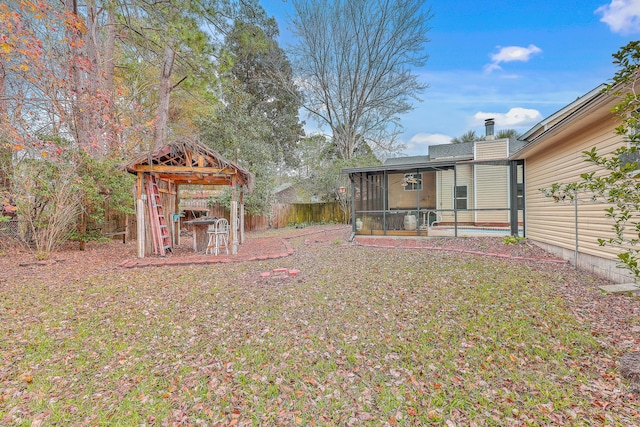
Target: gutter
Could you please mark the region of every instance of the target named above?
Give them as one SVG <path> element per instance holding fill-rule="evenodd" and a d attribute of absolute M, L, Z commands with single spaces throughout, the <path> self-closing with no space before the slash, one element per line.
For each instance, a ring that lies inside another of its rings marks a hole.
<path fill-rule="evenodd" d="M 563 131 L 571 124 L 585 115 L 600 107 L 607 102 L 611 102 L 613 98 L 607 93 L 603 93 L 602 90 L 607 85 L 600 85 L 599 87 L 591 91 L 571 104 L 539 123 L 519 138 L 526 141 L 526 145 L 509 156 L 509 160 L 517 160 L 525 158 L 529 152 L 539 146 L 547 139 Z M 553 125 L 549 125 L 549 123 L 560 116 L 575 107 L 575 110 Z M 530 141 L 526 139 L 539 130 L 540 128 L 544 128 L 543 132 Z"/>
<path fill-rule="evenodd" d="M 590 99 L 602 93 L 607 86 L 606 84 L 602 84 L 587 93 L 579 97 L 575 100 L 551 115 L 541 121 L 535 125 L 528 131 L 521 135 L 519 139 L 526 140 L 530 135 L 534 133 L 542 127 L 544 127 L 545 133 L 548 129 L 549 123 L 565 113 L 566 113 L 586 102 L 590 102 Z"/>

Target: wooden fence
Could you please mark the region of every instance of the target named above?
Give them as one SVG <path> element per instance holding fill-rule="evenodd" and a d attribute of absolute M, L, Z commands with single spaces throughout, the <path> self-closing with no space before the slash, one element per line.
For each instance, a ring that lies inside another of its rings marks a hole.
<path fill-rule="evenodd" d="M 251 231 L 264 230 L 270 228 L 283 228 L 288 226 L 305 224 L 320 223 L 345 223 L 349 220 L 349 215 L 344 213 L 338 202 L 332 202 L 328 203 L 310 203 L 288 204 L 273 204 L 271 215 L 257 215 L 245 214 L 245 231 Z M 227 209 L 216 203 L 212 210 L 212 215 L 220 217 L 228 217 L 229 213 Z"/>
<path fill-rule="evenodd" d="M 277 204 L 273 206 L 272 213 L 272 228 L 281 228 L 292 225 L 319 223 L 348 223 L 349 215 L 344 212 L 338 202 L 328 202 L 326 203 L 309 203 L 287 204 Z"/>
<path fill-rule="evenodd" d="M 288 226 L 319 223 L 347 223 L 349 219 L 349 214 L 345 214 L 338 202 L 329 203 L 278 204 L 273 205 L 271 215 L 254 215 L 246 213 L 244 219 L 245 231 L 257 231 L 272 228 L 284 228 Z M 126 240 L 136 240 L 136 222 L 135 215 L 127 215 L 126 219 L 123 214 L 107 209 L 105 216 L 105 221 L 100 228 L 105 234 L 113 233 L 119 231 L 126 231 Z M 229 211 L 223 206 L 216 203 L 208 213 L 215 216 L 229 218 Z"/>

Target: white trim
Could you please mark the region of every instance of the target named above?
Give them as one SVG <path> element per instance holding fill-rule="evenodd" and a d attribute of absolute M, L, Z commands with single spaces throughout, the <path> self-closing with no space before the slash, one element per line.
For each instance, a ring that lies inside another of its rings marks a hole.
<path fill-rule="evenodd" d="M 599 94 L 601 94 L 603 90 L 607 85 L 606 84 L 602 84 L 593 89 L 556 112 L 541 121 L 535 125 L 529 130 L 520 136 L 519 140 L 525 140 L 542 127 L 545 131 L 549 129 L 549 124 L 558 118 L 568 113 L 572 110 L 575 109 L 594 98 Z"/>

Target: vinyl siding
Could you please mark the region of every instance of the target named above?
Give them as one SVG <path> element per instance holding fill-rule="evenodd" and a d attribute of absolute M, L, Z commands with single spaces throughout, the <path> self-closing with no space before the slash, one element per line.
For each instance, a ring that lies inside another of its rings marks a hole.
<path fill-rule="evenodd" d="M 509 203 L 508 193 L 509 187 L 509 169 L 507 166 L 485 165 L 476 165 L 475 176 L 475 209 L 483 209 L 494 208 L 498 209 L 509 208 Z M 509 223 L 509 211 L 492 210 L 494 211 L 475 211 L 476 222 L 481 223 Z"/>
<path fill-rule="evenodd" d="M 475 186 L 475 203 L 473 207 L 476 209 L 501 208 L 508 208 L 509 204 L 508 191 L 509 187 L 508 182 L 509 170 L 507 166 L 484 165 L 476 165 L 474 174 Z M 493 141 L 478 141 L 475 145 L 475 160 L 485 160 L 506 159 L 508 156 L 508 139 L 502 139 Z M 474 215 L 476 223 L 509 223 L 509 211 L 494 211 L 476 211 Z"/>
<path fill-rule="evenodd" d="M 552 138 L 558 139 L 549 144 L 546 149 L 526 158 L 526 181 L 525 185 L 526 203 L 526 227 L 527 237 L 535 241 L 571 250 L 576 249 L 576 227 L 579 252 L 614 260 L 618 251 L 607 247 L 603 248 L 597 244 L 597 238 L 606 238 L 612 235 L 611 227 L 612 223 L 604 214 L 605 204 L 588 202 L 588 194 L 580 195 L 582 201 L 577 204 L 578 219 L 576 224 L 576 207 L 571 201 L 556 202 L 552 199 L 544 196 L 539 189 L 548 188 L 554 183 L 566 183 L 578 181 L 581 174 L 595 170 L 594 166 L 584 161 L 583 152 L 595 146 L 600 154 L 610 153 L 623 143 L 622 137 L 614 134 L 614 129 L 617 123 L 613 116 L 594 122 L 587 117 L 584 121 L 573 126 L 574 132 L 565 132 Z"/>
<path fill-rule="evenodd" d="M 501 139 L 494 141 L 480 141 L 476 142 L 475 149 L 475 153 L 474 160 L 485 160 L 506 159 L 508 156 L 508 139 Z"/>
<path fill-rule="evenodd" d="M 438 198 L 437 209 L 453 209 L 454 172 L 451 170 L 437 172 L 437 194 Z M 473 193 L 474 195 L 473 182 L 473 165 L 458 165 L 456 179 L 458 186 L 467 186 L 467 207 L 471 209 L 474 205 Z M 458 211 L 458 222 L 473 222 L 473 211 Z M 441 212 L 443 222 L 454 222 L 454 212 Z"/>

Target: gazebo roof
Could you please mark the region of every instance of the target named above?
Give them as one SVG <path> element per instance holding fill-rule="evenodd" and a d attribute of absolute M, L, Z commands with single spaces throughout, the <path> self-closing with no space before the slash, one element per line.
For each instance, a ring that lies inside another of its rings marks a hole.
<path fill-rule="evenodd" d="M 233 180 L 250 192 L 254 189 L 254 177 L 251 172 L 224 158 L 220 154 L 199 142 L 188 138 L 184 138 L 167 143 L 162 147 L 139 155 L 132 159 L 125 167 L 129 173 L 154 173 L 158 178 L 171 181 L 178 185 L 182 184 L 201 185 L 231 185 Z"/>

